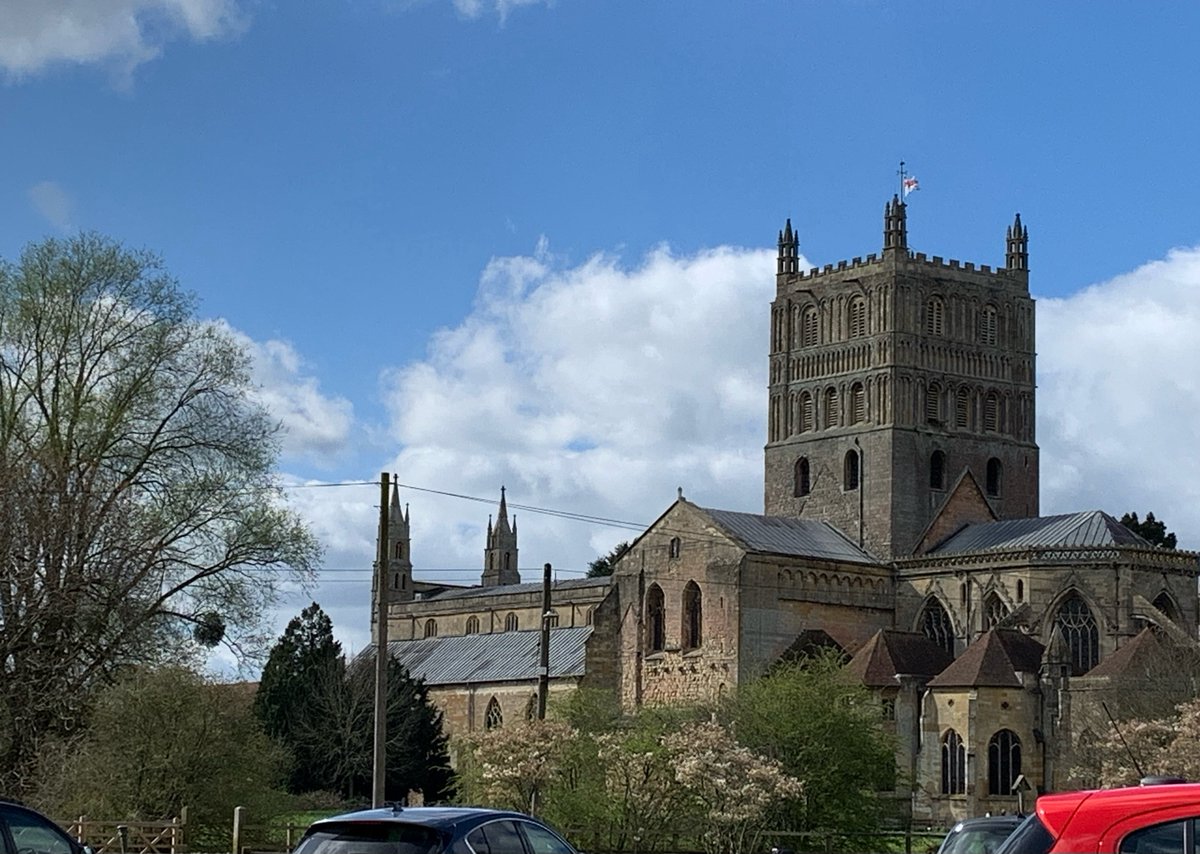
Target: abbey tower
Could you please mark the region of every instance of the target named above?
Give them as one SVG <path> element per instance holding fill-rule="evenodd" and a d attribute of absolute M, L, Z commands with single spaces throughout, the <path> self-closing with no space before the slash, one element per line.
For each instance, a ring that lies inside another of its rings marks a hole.
<path fill-rule="evenodd" d="M 1034 304 L 1028 290 L 1028 234 L 1018 215 L 1008 230 L 1005 266 L 997 268 L 912 252 L 908 247 L 905 203 L 895 196 L 885 207 L 883 253 L 804 272 L 799 269 L 798 239 L 789 222 L 779 236 L 776 291 L 771 317 L 768 441 L 765 450 L 765 514 L 829 521 L 882 559 L 911 555 L 926 528 L 957 482 L 966 475 L 975 479 L 997 519 L 1020 518 L 1038 515 L 1038 450 L 1035 440 Z"/>

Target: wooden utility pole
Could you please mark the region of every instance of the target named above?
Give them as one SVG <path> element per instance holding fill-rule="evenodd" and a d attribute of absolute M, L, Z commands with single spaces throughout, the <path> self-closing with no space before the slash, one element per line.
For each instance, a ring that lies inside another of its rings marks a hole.
<path fill-rule="evenodd" d="M 537 701 L 537 720 L 545 720 L 547 702 L 549 673 L 550 618 L 551 612 L 551 563 L 545 563 L 543 571 L 543 581 L 540 638 Z"/>
<path fill-rule="evenodd" d="M 372 787 L 372 807 L 381 807 L 385 799 L 387 692 L 388 648 L 388 618 L 387 575 L 389 528 L 389 476 L 386 472 L 381 474 L 380 489 L 380 516 L 375 577 L 376 599 L 376 661 L 374 707 L 374 741 Z"/>

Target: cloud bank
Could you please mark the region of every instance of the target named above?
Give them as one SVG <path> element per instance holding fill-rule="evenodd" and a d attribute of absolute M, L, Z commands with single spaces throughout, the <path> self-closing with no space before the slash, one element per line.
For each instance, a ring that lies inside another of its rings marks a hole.
<path fill-rule="evenodd" d="M 3 4 L 3 23 L 0 27 L 0 66 L 14 79 L 35 74 L 57 64 L 87 65 L 100 64 L 108 66 L 120 77 L 126 77 L 139 65 L 159 56 L 167 42 L 179 38 L 201 41 L 236 32 L 244 22 L 235 0 L 6 0 Z"/>

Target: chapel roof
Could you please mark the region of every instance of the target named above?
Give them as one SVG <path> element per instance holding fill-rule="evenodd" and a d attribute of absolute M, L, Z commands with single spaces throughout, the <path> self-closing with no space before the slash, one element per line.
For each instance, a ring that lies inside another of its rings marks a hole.
<path fill-rule="evenodd" d="M 531 681 L 538 677 L 540 630 L 525 630 L 396 641 L 387 643 L 391 658 L 404 665 L 411 677 L 423 679 L 428 686 L 450 684 Z M 591 626 L 554 629 L 550 631 L 550 678 L 580 676 L 584 674 L 586 643 L 593 630 Z M 372 655 L 372 645 L 364 649 L 363 656 Z"/>
<path fill-rule="evenodd" d="M 1044 646 L 1034 638 L 1016 630 L 997 628 L 984 633 L 944 670 L 929 683 L 930 688 L 961 687 L 1023 687 L 1019 673 L 1037 673 L 1040 668 Z"/>
<path fill-rule="evenodd" d="M 493 597 L 503 595 L 538 593 L 543 589 L 541 581 L 506 585 L 486 586 L 456 587 L 421 597 L 419 601 L 425 602 L 478 597 Z M 559 580 L 551 582 L 551 592 L 565 590 L 579 590 L 589 588 L 607 589 L 611 584 L 611 576 L 602 577 Z"/>
<path fill-rule="evenodd" d="M 883 629 L 874 634 L 845 667 L 845 672 L 867 687 L 878 688 L 899 686 L 896 677 L 900 675 L 931 677 L 939 673 L 951 664 L 953 658 L 924 634 Z"/>
<path fill-rule="evenodd" d="M 763 515 L 709 508 L 699 508 L 727 533 L 742 544 L 748 551 L 858 563 L 877 564 L 877 560 L 829 523 L 815 520 Z"/>
<path fill-rule="evenodd" d="M 968 525 L 930 550 L 929 555 L 942 555 L 989 550 L 1005 550 L 1018 548 L 1128 546 L 1151 548 L 1150 544 L 1107 513 L 1096 510 L 1060 515 L 977 523 Z"/>
<path fill-rule="evenodd" d="M 1165 669 L 1183 669 L 1185 664 L 1194 668 L 1200 655 L 1194 647 L 1179 643 L 1148 626 L 1104 659 L 1095 667 L 1086 673 L 1087 677 L 1110 677 L 1114 678 L 1131 677 L 1145 678 L 1149 675 L 1157 673 L 1162 674 Z"/>

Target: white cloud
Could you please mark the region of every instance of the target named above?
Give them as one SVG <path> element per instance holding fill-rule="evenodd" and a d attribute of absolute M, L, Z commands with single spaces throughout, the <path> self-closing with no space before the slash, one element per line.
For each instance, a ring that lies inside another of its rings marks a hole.
<path fill-rule="evenodd" d="M 72 229 L 74 205 L 73 199 L 60 185 L 53 181 L 41 181 L 28 189 L 27 194 L 36 211 L 52 225 L 62 231 L 68 231 Z"/>
<path fill-rule="evenodd" d="M 3 24 L 0 28 L 0 66 L 15 78 L 36 73 L 56 64 L 103 64 L 111 67 L 119 79 L 125 79 L 139 65 L 160 55 L 166 42 L 178 37 L 201 41 L 235 32 L 243 24 L 236 0 L 0 0 Z"/>
<path fill-rule="evenodd" d="M 1038 300 L 1039 441 L 1042 459 L 1042 514 L 1102 508 L 1118 516 L 1125 511 L 1152 512 L 1180 536 L 1181 546 L 1200 548 L 1200 460 L 1195 441 L 1200 409 L 1200 249 L 1173 249 L 1166 257 L 1062 299 Z"/>
<path fill-rule="evenodd" d="M 493 10 L 503 24 L 509 15 L 518 8 L 537 5 L 554 6 L 554 0 L 452 0 L 455 9 L 462 17 L 474 20 L 479 18 Z"/>

